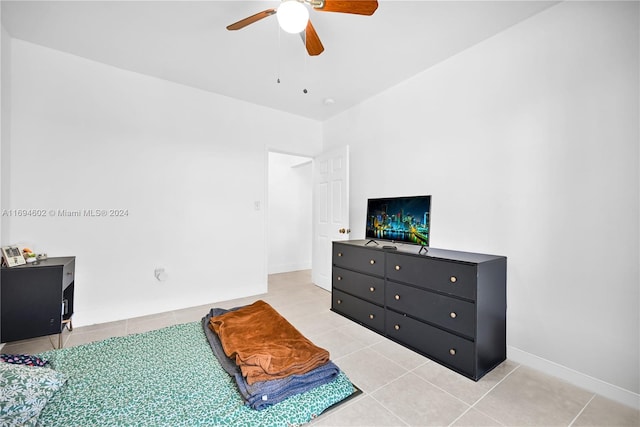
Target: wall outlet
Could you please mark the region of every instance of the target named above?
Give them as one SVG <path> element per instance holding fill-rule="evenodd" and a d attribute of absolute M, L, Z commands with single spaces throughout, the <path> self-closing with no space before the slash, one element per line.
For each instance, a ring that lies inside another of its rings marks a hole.
<path fill-rule="evenodd" d="M 167 275 L 164 268 L 156 268 L 154 271 L 154 275 L 158 281 L 165 281 L 167 277 Z"/>

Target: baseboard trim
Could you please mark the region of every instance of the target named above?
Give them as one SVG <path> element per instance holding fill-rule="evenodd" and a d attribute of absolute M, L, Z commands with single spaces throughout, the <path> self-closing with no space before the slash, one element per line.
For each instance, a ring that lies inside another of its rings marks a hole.
<path fill-rule="evenodd" d="M 617 386 L 582 373 L 511 346 L 507 346 L 507 358 L 515 362 L 530 367 L 552 376 L 559 378 L 579 387 L 638 410 L 640 410 L 640 394 L 635 393 Z"/>
<path fill-rule="evenodd" d="M 289 272 L 303 270 L 311 270 L 311 264 L 281 264 L 279 265 L 272 265 L 268 267 L 268 274 L 276 274 Z"/>

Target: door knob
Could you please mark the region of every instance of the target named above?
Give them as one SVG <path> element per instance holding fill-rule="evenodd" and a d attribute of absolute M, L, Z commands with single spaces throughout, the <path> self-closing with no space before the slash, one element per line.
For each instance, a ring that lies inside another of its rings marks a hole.
<path fill-rule="evenodd" d="M 350 229 L 341 228 L 338 230 L 340 234 L 348 234 L 350 233 Z"/>

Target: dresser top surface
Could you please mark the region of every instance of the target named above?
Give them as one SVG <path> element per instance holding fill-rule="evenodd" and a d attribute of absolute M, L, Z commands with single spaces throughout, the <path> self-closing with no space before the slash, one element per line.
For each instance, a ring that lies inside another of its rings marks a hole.
<path fill-rule="evenodd" d="M 367 244 L 370 240 L 361 239 L 363 240 L 356 240 L 334 241 L 333 244 L 343 244 L 351 246 L 359 247 L 370 250 L 387 252 L 391 254 L 396 253 L 407 255 L 413 255 L 418 257 L 447 260 L 477 264 L 478 263 L 489 262 L 507 258 L 503 256 L 450 250 L 426 247 L 427 253 L 423 248 L 422 253 L 419 253 L 421 246 L 417 245 L 400 243 L 381 242 L 377 245 L 374 243 Z M 385 249 L 382 247 L 387 245 L 396 247 L 396 249 Z"/>
<path fill-rule="evenodd" d="M 39 260 L 32 263 L 25 264 L 13 267 L 7 267 L 3 266 L 1 270 L 15 270 L 32 268 L 45 267 L 50 267 L 61 266 L 66 265 L 75 260 L 75 256 L 71 256 L 67 257 L 50 257 L 44 260 Z"/>

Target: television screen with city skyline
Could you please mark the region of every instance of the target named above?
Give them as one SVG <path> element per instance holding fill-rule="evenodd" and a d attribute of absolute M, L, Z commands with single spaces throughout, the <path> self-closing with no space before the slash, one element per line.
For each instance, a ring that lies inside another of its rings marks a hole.
<path fill-rule="evenodd" d="M 367 208 L 366 239 L 406 243 L 429 246 L 430 236 L 430 225 L 431 195 L 423 196 L 397 197 L 368 199 Z"/>

